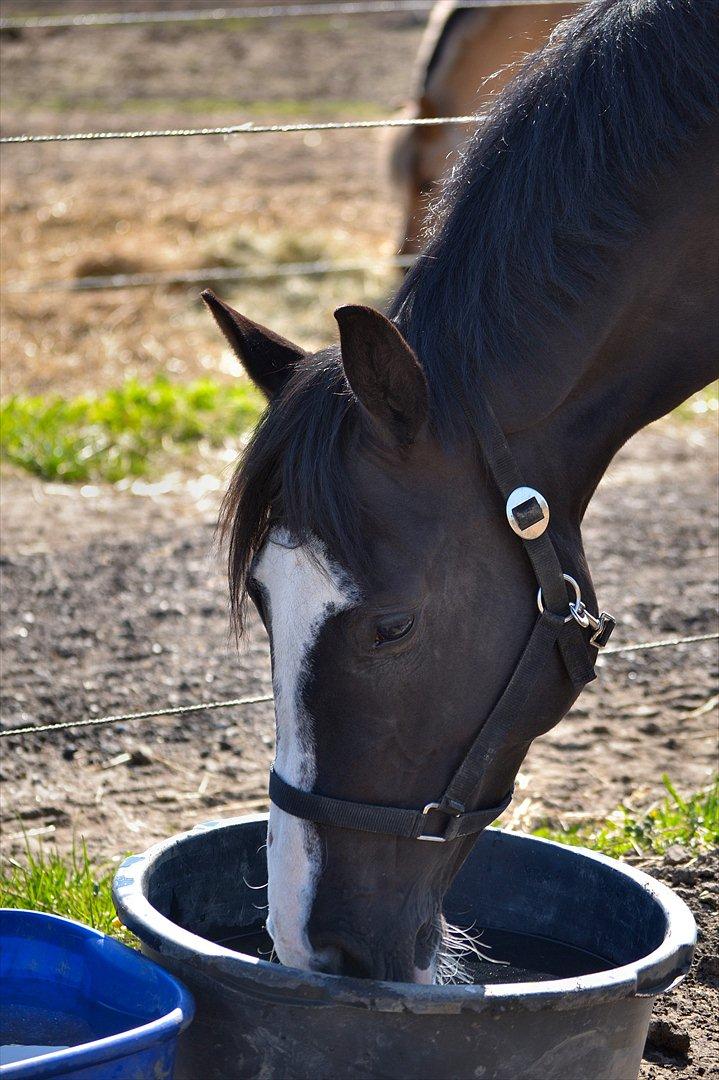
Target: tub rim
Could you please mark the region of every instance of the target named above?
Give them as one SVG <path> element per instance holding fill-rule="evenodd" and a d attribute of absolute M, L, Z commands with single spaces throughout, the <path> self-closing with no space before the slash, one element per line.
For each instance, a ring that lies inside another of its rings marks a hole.
<path fill-rule="evenodd" d="M 630 879 L 660 906 L 667 921 L 667 933 L 657 948 L 637 960 L 606 971 L 564 979 L 510 983 L 441 986 L 358 979 L 285 967 L 229 949 L 175 924 L 150 904 L 144 888 L 158 857 L 196 834 L 268 821 L 268 813 L 257 813 L 222 819 L 211 819 L 155 844 L 142 853 L 128 858 L 120 865 L 113 881 L 112 896 L 119 918 L 149 949 L 190 969 L 201 970 L 199 961 L 210 958 L 221 963 L 213 969 L 212 980 L 252 996 L 299 1005 L 339 1005 L 384 1011 L 404 1011 L 433 1014 L 491 1010 L 541 1011 L 548 1008 L 562 1010 L 582 1007 L 631 997 L 652 998 L 677 986 L 690 970 L 696 939 L 696 923 L 688 906 L 667 886 L 639 870 L 597 852 L 507 830 L 488 829 L 529 845 L 548 845 L 567 858 L 589 858 Z"/>
<path fill-rule="evenodd" d="M 177 978 L 160 965 L 152 964 L 159 969 L 162 979 L 174 993 L 175 1003 L 171 1009 L 154 1019 L 109 1036 L 9 1063 L 0 1066 L 0 1080 L 46 1080 L 82 1069 L 107 1063 L 142 1052 L 171 1038 L 176 1038 L 187 1028 L 194 1016 L 195 1008 L 193 997 Z M 24 916 L 33 916 L 34 920 L 50 928 L 56 924 L 70 925 L 80 932 L 79 936 L 102 943 L 102 963 L 117 961 L 142 966 L 153 963 L 144 955 L 100 931 L 74 919 L 52 913 L 20 908 L 0 908 L 0 922 L 18 916 L 21 924 Z"/>

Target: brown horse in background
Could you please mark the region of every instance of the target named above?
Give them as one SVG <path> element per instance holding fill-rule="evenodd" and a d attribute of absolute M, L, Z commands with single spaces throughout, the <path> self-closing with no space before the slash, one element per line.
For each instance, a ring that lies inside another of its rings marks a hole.
<path fill-rule="evenodd" d="M 466 8 L 452 0 L 440 0 L 433 9 L 418 53 L 415 98 L 407 110 L 409 115 L 421 118 L 470 114 L 482 111 L 490 96 L 502 87 L 511 75 L 511 65 L 523 55 L 541 46 L 559 20 L 573 13 L 580 5 L 576 3 L 523 5 L 491 9 Z M 401 254 L 412 254 L 422 249 L 422 233 L 429 201 L 451 164 L 453 153 L 474 127 L 447 126 L 403 129 L 392 141 L 391 171 L 404 199 L 405 213 L 400 250 Z"/>

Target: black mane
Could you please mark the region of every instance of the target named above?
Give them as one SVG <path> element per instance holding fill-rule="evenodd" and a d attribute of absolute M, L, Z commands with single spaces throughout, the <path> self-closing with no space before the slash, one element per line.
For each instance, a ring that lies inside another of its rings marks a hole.
<path fill-rule="evenodd" d="M 605 273 L 613 255 L 631 238 L 638 224 L 638 193 L 719 110 L 719 0 L 595 0 L 557 28 L 548 43 L 520 66 L 514 80 L 495 100 L 489 116 L 471 140 L 438 205 L 436 235 L 406 278 L 389 312 L 421 360 L 429 384 L 433 424 L 438 437 L 448 441 L 462 432 L 483 387 L 496 371 L 521 373 L 560 319 L 565 321 Z M 354 504 L 346 472 L 344 448 L 358 417 L 357 405 L 345 379 L 336 348 L 309 359 L 267 411 L 237 469 L 223 506 L 222 527 L 230 539 L 229 566 L 233 612 L 241 629 L 247 571 L 275 515 L 298 537 L 310 531 L 323 540 L 333 556 L 361 581 L 366 573 L 359 508 Z"/>
<path fill-rule="evenodd" d="M 422 361 L 432 392 L 435 423 L 440 433 L 464 423 L 453 392 L 459 380 L 471 409 L 483 384 L 501 367 L 503 378 L 515 371 L 519 393 L 524 363 L 537 356 L 549 332 L 585 298 L 610 263 L 612 254 L 630 239 L 638 223 L 637 195 L 650 177 L 666 166 L 719 109 L 719 4 L 716 0 L 597 0 L 558 26 L 546 45 L 523 62 L 511 84 L 497 96 L 489 116 L 470 141 L 435 210 L 435 236 L 408 275 L 389 312 Z M 443 375 L 450 369 L 456 374 L 452 382 Z"/>
<path fill-rule="evenodd" d="M 338 561 L 362 580 L 368 569 L 357 538 L 361 535 L 359 514 L 346 473 L 345 448 L 356 422 L 358 406 L 344 376 L 339 349 L 335 347 L 305 358 L 281 394 L 268 407 L 245 450 L 223 502 L 220 519 L 220 533 L 229 539 L 228 564 L 233 620 L 238 634 L 242 633 L 247 595 L 247 576 L 252 561 L 273 524 L 280 524 L 298 539 L 309 532 L 321 538 Z"/>

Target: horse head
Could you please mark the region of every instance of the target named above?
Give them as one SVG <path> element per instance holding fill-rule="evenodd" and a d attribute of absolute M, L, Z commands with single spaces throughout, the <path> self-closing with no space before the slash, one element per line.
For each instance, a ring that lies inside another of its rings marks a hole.
<path fill-rule="evenodd" d="M 247 596 L 255 602 L 271 639 L 278 743 L 268 838 L 270 929 L 280 961 L 303 968 L 397 980 L 433 980 L 443 935 L 441 900 L 477 833 L 504 807 L 531 740 L 560 721 L 592 672 L 594 648 L 605 643 L 612 621 L 597 612 L 580 536 L 582 515 L 606 467 L 626 439 L 716 377 L 719 337 L 716 257 L 719 124 L 717 2 L 650 0 L 643 4 L 590 3 L 556 32 L 497 99 L 443 196 L 437 234 L 405 279 L 388 317 L 356 305 L 338 309 L 339 346 L 311 355 L 236 313 L 209 293 L 206 298 L 227 339 L 270 402 L 232 481 L 224 506 L 233 608 L 240 628 Z"/>
<path fill-rule="evenodd" d="M 230 570 L 235 610 L 240 619 L 245 596 L 254 602 L 270 637 L 277 724 L 276 775 L 295 788 L 361 804 L 414 808 L 437 802 L 516 666 L 537 614 L 535 581 L 529 564 L 507 523 L 503 501 L 471 442 L 446 447 L 432 430 L 425 376 L 414 352 L 390 320 L 370 308 L 348 306 L 336 311 L 342 346 L 312 356 L 244 318 L 208 293 L 206 299 L 230 343 L 257 384 L 269 395 L 269 407 L 240 465 L 225 503 L 224 522 L 230 538 Z M 471 836 L 440 843 L 318 823 L 289 814 L 272 802 L 268 835 L 269 929 L 281 962 L 302 968 L 398 980 L 432 981 L 443 940 L 442 897 L 472 844 Z M 504 741 L 480 779 L 467 811 L 498 804 L 509 790 L 530 741 L 523 732 Z M 549 728 L 566 712 L 577 693 L 558 655 L 549 654 L 540 696 L 532 702 L 533 734 Z"/>

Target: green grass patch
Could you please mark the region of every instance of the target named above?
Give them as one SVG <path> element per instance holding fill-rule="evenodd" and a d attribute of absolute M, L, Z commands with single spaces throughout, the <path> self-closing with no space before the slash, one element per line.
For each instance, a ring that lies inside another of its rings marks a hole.
<path fill-rule="evenodd" d="M 265 20 L 239 17 L 220 20 L 202 20 L 189 24 L 194 32 L 198 30 L 215 32 L 219 29 L 223 31 L 267 32 L 267 25 Z M 313 32 L 324 32 L 333 28 L 338 19 L 343 19 L 339 13 L 329 17 L 322 15 L 292 16 L 291 21 L 293 30 L 299 30 Z"/>
<path fill-rule="evenodd" d="M 567 844 L 583 846 L 617 858 L 629 855 L 661 855 L 672 845 L 679 844 L 695 855 L 719 845 L 719 777 L 706 789 L 687 797 L 680 796 L 671 780 L 665 773 L 662 778 L 667 794 L 660 802 L 641 813 L 623 804 L 604 822 L 585 822 L 558 829 L 547 824 L 533 831 L 535 835 Z"/>
<path fill-rule="evenodd" d="M 266 33 L 273 24 L 277 27 L 277 22 L 271 18 L 269 28 L 266 19 L 239 16 L 220 19 L 201 19 L 186 22 L 180 21 L 164 24 L 140 23 L 136 24 L 139 31 L 152 30 L 153 34 L 161 35 L 166 25 L 173 37 L 177 35 L 178 30 L 186 30 L 194 34 L 201 32 L 234 32 L 241 31 L 245 33 Z M 294 16 L 290 19 L 293 29 L 311 32 L 323 32 L 333 28 L 340 23 L 346 23 L 349 17 L 330 12 L 329 15 L 320 14 L 316 15 Z M 13 17 L 28 19 L 67 14 L 60 11 L 50 11 L 46 9 L 24 10 L 21 16 L 13 12 Z M 11 31 L 0 31 L 0 41 L 5 35 Z M 123 3 L 119 3 L 114 6 L 120 10 Z"/>
<path fill-rule="evenodd" d="M 33 98 L 31 103 L 21 96 L 4 101 L 6 111 L 27 109 L 30 103 L 35 111 L 62 114 L 78 111 L 119 116 L 178 114 L 195 117 L 228 116 L 238 123 L 248 120 L 276 122 L 310 119 L 315 120 L 355 120 L 384 118 L 389 110 L 377 102 L 360 99 L 273 98 L 247 100 L 223 96 L 205 95 L 187 97 L 153 96 L 124 98 L 121 102 L 94 96 L 56 94 Z"/>
<path fill-rule="evenodd" d="M 263 397 L 247 383 L 223 385 L 206 378 L 185 384 L 175 384 L 161 376 L 149 383 L 127 380 L 121 387 L 97 396 L 82 396 L 70 399 L 59 396 L 12 396 L 0 404 L 0 454 L 6 460 L 48 480 L 70 482 L 109 481 L 145 475 L 162 455 L 186 449 L 202 441 L 218 448 L 255 424 L 263 408 Z"/>
<path fill-rule="evenodd" d="M 233 32 L 237 31 L 267 33 L 272 25 L 277 26 L 277 21 L 271 19 L 268 26 L 266 19 L 239 16 L 220 19 L 201 19 L 186 22 L 180 21 L 164 24 L 140 23 L 136 24 L 140 32 L 150 29 L 155 34 L 162 34 L 165 25 L 174 38 L 178 31 L 184 29 L 194 34 L 198 32 Z M 348 16 L 331 12 L 327 15 L 323 14 L 291 17 L 291 24 L 293 29 L 313 32 L 324 31 L 348 22 Z M 13 17 L 27 19 L 66 14 L 60 11 L 51 11 L 40 9 L 22 11 L 22 17 L 13 13 Z M 114 6 L 120 10 L 123 3 L 119 3 Z M 5 32 L 0 32 L 1 39 Z"/>
<path fill-rule="evenodd" d="M 0 877 L 0 907 L 41 911 L 68 917 L 113 936 L 130 945 L 137 943 L 135 937 L 122 926 L 116 916 L 111 896 L 111 886 L 116 866 L 92 867 L 84 841 L 79 845 L 75 842 L 69 856 L 61 856 L 54 847 L 48 847 L 38 844 L 35 848 L 26 840 L 25 856 L 22 861 L 9 858 L 5 860 Z"/>
<path fill-rule="evenodd" d="M 712 416 L 716 419 L 719 414 L 719 380 L 709 385 L 683 403 L 674 411 L 674 415 L 680 418 L 692 421 L 698 418 L 704 418 Z"/>

